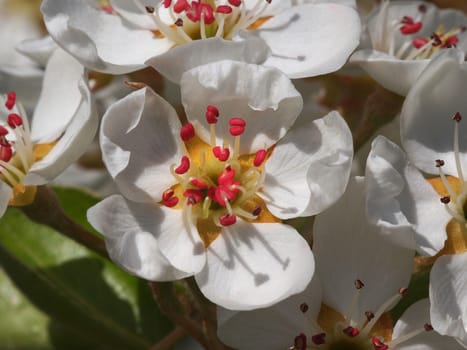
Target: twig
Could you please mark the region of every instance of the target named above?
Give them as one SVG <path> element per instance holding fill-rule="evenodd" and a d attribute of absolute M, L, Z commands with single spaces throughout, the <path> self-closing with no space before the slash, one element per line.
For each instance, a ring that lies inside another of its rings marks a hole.
<path fill-rule="evenodd" d="M 38 186 L 36 196 L 34 202 L 27 206 L 21 207 L 22 211 L 32 220 L 38 223 L 46 225 L 56 230 L 60 233 L 87 247 L 103 257 L 108 258 L 108 255 L 106 250 L 104 241 L 81 226 L 68 217 L 62 208 L 55 192 L 46 186 Z"/>
<path fill-rule="evenodd" d="M 161 340 L 155 344 L 149 349 L 152 350 L 165 350 L 169 349 L 179 340 L 186 335 L 186 334 L 185 330 L 181 327 L 180 326 L 176 326 L 170 333 Z"/>

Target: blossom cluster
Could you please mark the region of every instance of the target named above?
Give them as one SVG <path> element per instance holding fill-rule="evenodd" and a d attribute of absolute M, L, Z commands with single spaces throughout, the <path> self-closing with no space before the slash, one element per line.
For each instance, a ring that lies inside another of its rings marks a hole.
<path fill-rule="evenodd" d="M 432 2 L 417 0 L 384 0 L 371 2 L 370 11 L 357 0 L 43 0 L 40 6 L 42 35 L 1 45 L 12 54 L 0 56 L 0 219 L 10 207 L 27 208 L 39 198 L 39 187 L 59 179 L 78 184 L 67 168 L 77 165 L 89 154 L 98 159 L 105 181 L 112 184 L 102 200 L 87 210 L 87 221 L 102 235 L 109 258 L 128 273 L 152 282 L 193 280 L 204 301 L 216 307 L 217 339 L 235 349 L 451 350 L 467 348 L 467 123 L 467 62 L 467 15 L 459 10 L 438 8 Z M 325 104 L 326 84 L 333 77 L 345 77 L 333 88 L 342 91 L 344 82 L 362 81 L 375 90 L 355 122 L 348 112 L 358 92 L 334 110 Z M 420 272 L 429 272 L 429 286 L 398 315 L 392 312 L 410 291 L 409 285 Z M 370 129 L 372 121 L 362 115 L 383 113 L 385 98 L 401 102 L 388 128 Z M 79 169 L 80 184 L 96 190 L 83 169 Z"/>

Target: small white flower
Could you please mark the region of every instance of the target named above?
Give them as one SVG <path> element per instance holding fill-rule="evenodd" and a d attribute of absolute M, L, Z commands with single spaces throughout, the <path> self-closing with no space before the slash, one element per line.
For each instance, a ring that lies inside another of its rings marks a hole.
<path fill-rule="evenodd" d="M 48 62 L 43 83 L 43 87 L 40 98 L 34 111 L 31 128 L 25 111 L 14 91 L 0 97 L 0 211 L 2 216 L 8 205 L 26 205 L 32 202 L 35 195 L 36 185 L 41 185 L 50 181 L 57 176 L 83 153 L 91 141 L 97 129 L 98 122 L 97 117 L 92 111 L 90 93 L 86 83 L 86 71 L 76 60 L 61 50 L 56 50 Z"/>
<path fill-rule="evenodd" d="M 354 8 L 332 2 L 304 4 L 293 6 L 287 2 L 285 6 L 274 6 L 270 0 L 223 0 L 203 1 L 181 0 L 143 2 L 139 0 L 112 0 L 105 11 L 85 0 L 45 0 L 42 9 L 48 31 L 61 46 L 76 57 L 86 66 L 96 70 L 117 74 L 121 74 L 143 68 L 146 62 L 173 81 L 179 82 L 182 72 L 198 65 L 225 59 L 259 63 L 279 68 L 290 77 L 299 78 L 328 73 L 340 68 L 358 44 L 360 33 L 360 20 Z"/>
<path fill-rule="evenodd" d="M 281 223 L 282 219 L 316 214 L 333 203 L 343 192 L 349 175 L 352 150 L 350 130 L 336 111 L 317 121 L 305 121 L 298 127 L 290 129 L 301 109 L 302 99 L 286 76 L 274 69 L 228 61 L 224 61 L 187 71 L 182 78 L 182 100 L 189 123 L 182 126 L 173 108 L 148 88 L 136 91 L 113 105 L 104 116 L 101 134 L 102 157 L 123 196 L 109 197 L 88 211 L 88 219 L 105 237 L 110 257 L 129 271 L 150 280 L 171 280 L 194 275 L 201 290 L 211 301 L 231 309 L 251 309 L 272 304 L 304 289 L 313 275 L 313 257 L 306 241 L 291 226 Z"/>
<path fill-rule="evenodd" d="M 429 3 L 422 1 L 395 1 L 383 0 L 381 4 L 370 16 L 367 23 L 367 27 L 371 42 L 372 48 L 360 50 L 353 54 L 350 61 L 358 63 L 369 75 L 385 88 L 401 95 L 406 95 L 420 74 L 430 61 L 432 55 L 446 48 L 458 47 L 465 51 L 467 47 L 467 36 L 464 29 L 467 24 L 467 16 L 460 11 L 449 9 L 440 9 Z"/>
<path fill-rule="evenodd" d="M 218 334 L 225 343 L 241 350 L 256 349 L 284 350 L 289 349 L 297 350 L 320 349 L 324 350 L 345 349 L 371 350 L 446 349 L 461 349 L 453 339 L 441 336 L 432 330 L 429 319 L 429 304 L 427 300 L 413 304 L 394 325 L 384 320 L 388 311 L 407 293 L 405 288 L 411 276 L 414 251 L 389 243 L 378 233 L 379 229 L 367 220 L 365 212 L 365 181 L 362 177 L 351 180 L 344 196 L 331 208 L 317 216 L 314 227 L 314 247 L 317 274 L 305 291 L 269 308 L 245 312 L 234 312 L 218 308 Z"/>

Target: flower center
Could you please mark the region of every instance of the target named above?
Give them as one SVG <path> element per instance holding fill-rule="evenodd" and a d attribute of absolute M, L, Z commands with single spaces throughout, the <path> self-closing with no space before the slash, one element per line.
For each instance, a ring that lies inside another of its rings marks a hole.
<path fill-rule="evenodd" d="M 13 196 L 10 200 L 10 205 L 26 205 L 31 203 L 34 198 L 36 190 L 34 186 L 25 186 L 21 183 L 24 178 L 35 161 L 42 159 L 54 145 L 34 145 L 31 139 L 28 119 L 25 111 L 22 105 L 17 100 L 15 92 L 11 92 L 6 95 L 1 97 L 5 102 L 0 108 L 0 115 L 6 115 L 6 125 L 0 125 L 0 180 L 4 182 L 13 188 Z"/>
<path fill-rule="evenodd" d="M 193 219 L 197 224 L 203 240 L 207 246 L 216 236 L 220 232 L 220 228 L 235 224 L 238 216 L 247 221 L 277 221 L 267 210 L 257 193 L 261 189 L 265 175 L 262 166 L 271 151 L 262 148 L 253 155 L 239 156 L 240 139 L 246 128 L 246 123 L 243 118 L 234 117 L 229 120 L 230 132 L 233 139 L 230 145 L 226 139 L 222 145 L 216 145 L 216 134 L 215 127 L 220 113 L 215 106 L 208 106 L 206 112 L 206 121 L 210 124 L 211 138 L 209 145 L 196 136 L 194 126 L 190 123 L 183 126 L 180 134 L 184 154 L 179 164 L 171 166 L 171 172 L 177 183 L 164 192 L 162 198 L 162 204 L 168 207 L 183 210 L 183 218 L 188 219 Z"/>
<path fill-rule="evenodd" d="M 257 0 L 256 4 L 251 9 L 247 9 L 246 5 L 244 0 L 230 0 L 226 1 L 212 0 L 202 0 L 198 1 L 188 0 L 162 0 L 156 7 L 143 5 L 140 0 L 133 0 L 140 8 L 143 11 L 150 15 L 157 28 L 155 35 L 159 37 L 167 37 L 178 45 L 190 42 L 193 40 L 210 38 L 211 37 L 219 37 L 230 40 L 240 29 L 247 29 L 251 27 L 257 28 L 256 23 L 263 23 L 266 18 L 264 12 L 272 0 Z M 164 18 L 171 18 L 169 24 Z M 109 12 L 107 8 L 103 10 Z"/>
<path fill-rule="evenodd" d="M 387 311 L 395 305 L 407 292 L 407 288 L 402 288 L 393 296 L 381 305 L 379 309 L 374 312 L 370 310 L 366 311 L 363 315 L 357 315 L 358 319 L 355 319 L 355 309 L 358 304 L 360 296 L 360 291 L 364 286 L 363 282 L 357 279 L 354 283 L 355 287 L 355 293 L 349 309 L 346 315 L 342 315 L 323 304 L 317 322 L 309 316 L 309 321 L 315 330 L 326 329 L 314 335 L 309 340 L 303 332 L 294 338 L 294 345 L 288 350 L 307 350 L 311 349 L 330 350 L 382 350 L 397 349 L 397 345 L 410 339 L 423 332 L 432 330 L 431 324 L 427 324 L 423 327 L 398 338 L 390 340 L 391 336 L 387 333 L 388 328 L 392 328 L 392 323 L 390 326 L 386 325 Z M 308 306 L 304 303 L 299 306 L 302 313 L 307 314 Z"/>
<path fill-rule="evenodd" d="M 389 7 L 389 0 L 384 0 L 380 8 L 377 21 L 380 25 L 374 45 L 375 49 L 385 52 L 398 58 L 403 60 L 428 59 L 437 51 L 441 49 L 455 47 L 459 41 L 458 35 L 466 30 L 465 26 L 454 27 L 446 31 L 444 25 L 440 24 L 434 32 L 429 37 L 415 36 L 423 27 L 423 18 L 426 11 L 426 5 L 421 4 L 418 8 L 420 14 L 415 18 L 408 16 L 403 16 L 401 20 L 388 23 Z M 405 39 L 396 48 L 396 36 L 399 32 Z"/>

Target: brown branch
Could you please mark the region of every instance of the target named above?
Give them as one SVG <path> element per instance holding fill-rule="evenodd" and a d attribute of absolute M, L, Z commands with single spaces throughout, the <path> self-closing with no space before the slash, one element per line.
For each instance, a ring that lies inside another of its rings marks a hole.
<path fill-rule="evenodd" d="M 175 324 L 183 329 L 188 334 L 200 343 L 205 349 L 209 349 L 209 345 L 202 328 L 199 323 L 192 320 L 189 316 L 184 313 L 178 300 L 175 295 L 172 283 L 164 282 L 149 282 L 151 290 L 160 310 Z"/>
<path fill-rule="evenodd" d="M 63 210 L 59 202 L 57 195 L 51 189 L 46 186 L 39 186 L 33 203 L 27 206 L 21 207 L 22 211 L 33 221 L 51 227 L 60 233 L 92 250 L 103 257 L 109 258 L 103 240 L 72 220 Z"/>
<path fill-rule="evenodd" d="M 152 350 L 167 350 L 171 348 L 176 342 L 186 335 L 186 331 L 181 327 L 180 326 L 176 326 L 170 333 L 161 340 L 155 344 L 149 349 Z"/>

